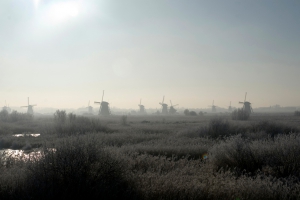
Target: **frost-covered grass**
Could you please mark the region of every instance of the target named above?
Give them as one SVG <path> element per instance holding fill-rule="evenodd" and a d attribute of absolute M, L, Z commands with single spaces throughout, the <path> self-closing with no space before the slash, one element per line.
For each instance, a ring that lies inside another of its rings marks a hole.
<path fill-rule="evenodd" d="M 230 115 L 180 116 L 127 116 L 126 121 L 120 116 L 98 117 L 85 117 L 70 115 L 65 113 L 63 122 L 52 117 L 42 117 L 29 120 L 9 121 L 0 121 L 0 144 L 2 148 L 39 148 L 42 153 L 40 157 L 23 160 L 19 160 L 12 157 L 0 160 L 0 199 L 59 199 L 74 198 L 105 199 L 235 199 L 300 199 L 300 193 L 300 127 L 300 118 L 292 115 L 254 115 L 247 121 L 232 121 Z M 41 137 L 14 137 L 10 134 L 21 133 L 19 131 L 40 133 Z"/>

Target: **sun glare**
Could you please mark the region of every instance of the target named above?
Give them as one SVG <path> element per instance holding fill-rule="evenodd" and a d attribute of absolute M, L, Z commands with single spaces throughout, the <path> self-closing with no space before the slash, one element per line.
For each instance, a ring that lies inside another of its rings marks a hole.
<path fill-rule="evenodd" d="M 48 16 L 50 20 L 54 23 L 57 23 L 62 22 L 70 18 L 76 17 L 79 13 L 79 3 L 75 1 L 71 1 L 67 2 L 62 2 L 54 4 L 49 8 Z"/>
<path fill-rule="evenodd" d="M 39 5 L 40 1 L 41 0 L 33 0 L 34 5 L 35 9 L 37 9 Z"/>

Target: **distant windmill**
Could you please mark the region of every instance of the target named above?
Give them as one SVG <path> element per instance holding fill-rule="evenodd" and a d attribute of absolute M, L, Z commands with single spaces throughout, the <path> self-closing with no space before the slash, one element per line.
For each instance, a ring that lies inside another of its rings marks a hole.
<path fill-rule="evenodd" d="M 93 112 L 93 108 L 94 107 L 90 106 L 90 102 L 89 100 L 88 107 L 86 107 L 88 110 L 88 114 L 91 114 L 92 116 Z"/>
<path fill-rule="evenodd" d="M 168 114 L 168 105 L 164 103 L 164 95 L 163 97 L 163 101 L 160 103 L 158 104 L 162 105 L 162 114 Z"/>
<path fill-rule="evenodd" d="M 246 91 L 244 102 L 240 102 L 238 103 L 243 104 L 243 108 L 242 108 L 245 112 L 249 113 L 249 114 L 253 112 L 251 105 L 251 103 L 247 101 L 246 100 L 247 93 Z"/>
<path fill-rule="evenodd" d="M 11 110 L 9 106 L 9 105 L 6 104 L 6 102 L 5 100 L 5 105 L 6 106 L 2 107 L 3 112 L 4 110 L 7 111 L 9 114 Z"/>
<path fill-rule="evenodd" d="M 20 106 L 23 107 L 27 107 L 28 109 L 27 110 L 27 114 L 33 114 L 33 107 L 38 105 L 34 104 L 36 105 L 30 105 L 29 102 L 29 96 L 28 98 L 28 105 L 26 106 Z"/>
<path fill-rule="evenodd" d="M 103 102 L 104 93 L 104 89 L 103 92 L 102 101 L 100 102 L 95 102 L 97 101 L 93 102 L 96 104 L 100 104 L 99 115 L 103 115 L 106 116 L 111 114 L 109 106 L 109 103 L 104 101 Z"/>
<path fill-rule="evenodd" d="M 139 113 L 141 114 L 145 114 L 145 109 L 144 105 L 141 104 L 141 98 L 140 100 L 140 104 L 138 105 L 139 107 Z"/>
<path fill-rule="evenodd" d="M 230 106 L 229 104 L 228 111 L 231 112 L 232 111 L 231 100 L 230 102 Z"/>
<path fill-rule="evenodd" d="M 171 105 L 169 111 L 170 114 L 175 114 L 177 110 L 175 108 L 173 108 L 179 104 L 173 105 L 172 106 L 172 101 L 170 100 Z"/>
<path fill-rule="evenodd" d="M 216 112 L 216 107 L 218 107 L 214 105 L 214 99 L 211 106 L 208 107 L 212 107 L 212 112 Z"/>

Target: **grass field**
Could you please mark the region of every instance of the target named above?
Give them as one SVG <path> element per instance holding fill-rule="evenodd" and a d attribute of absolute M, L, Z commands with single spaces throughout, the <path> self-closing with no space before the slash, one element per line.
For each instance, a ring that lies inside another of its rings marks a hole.
<path fill-rule="evenodd" d="M 0 161 L 0 199 L 54 199 L 77 198 L 102 199 L 231 199 L 300 199 L 300 123 L 300 117 L 293 114 L 284 113 L 272 114 L 256 114 L 251 116 L 249 120 L 243 121 L 232 120 L 229 114 L 222 114 L 198 116 L 186 116 L 182 115 L 172 116 L 135 116 L 85 117 L 67 114 L 62 116 L 28 117 L 24 116 L 11 118 L 7 116 L 0 119 L 0 149 L 4 150 L 9 149 L 24 150 L 24 154 L 20 157 L 3 154 Z M 28 135 L 17 137 L 12 135 L 24 133 L 40 133 L 39 138 Z M 35 156 L 28 153 L 33 151 L 40 153 Z"/>

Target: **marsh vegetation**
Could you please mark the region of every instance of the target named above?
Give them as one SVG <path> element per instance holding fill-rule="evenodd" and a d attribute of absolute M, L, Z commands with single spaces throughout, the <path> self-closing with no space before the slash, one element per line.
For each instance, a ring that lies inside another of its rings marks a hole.
<path fill-rule="evenodd" d="M 193 116 L 178 115 L 174 116 L 133 116 L 83 117 L 61 111 L 57 111 L 53 116 L 33 117 L 15 113 L 15 121 L 9 114 L 0 119 L 0 146 L 2 150 L 12 149 L 25 151 L 20 157 L 2 155 L 0 162 L 0 199 L 62 199 L 69 198 L 110 199 L 250 199 L 300 199 L 300 193 L 300 118 L 292 114 L 253 115 L 247 120 L 233 120 L 231 114 L 215 115 L 210 114 Z M 28 156 L 23 158 L 31 152 L 41 152 L 36 156 Z M 15 134 L 25 134 L 17 138 Z"/>

